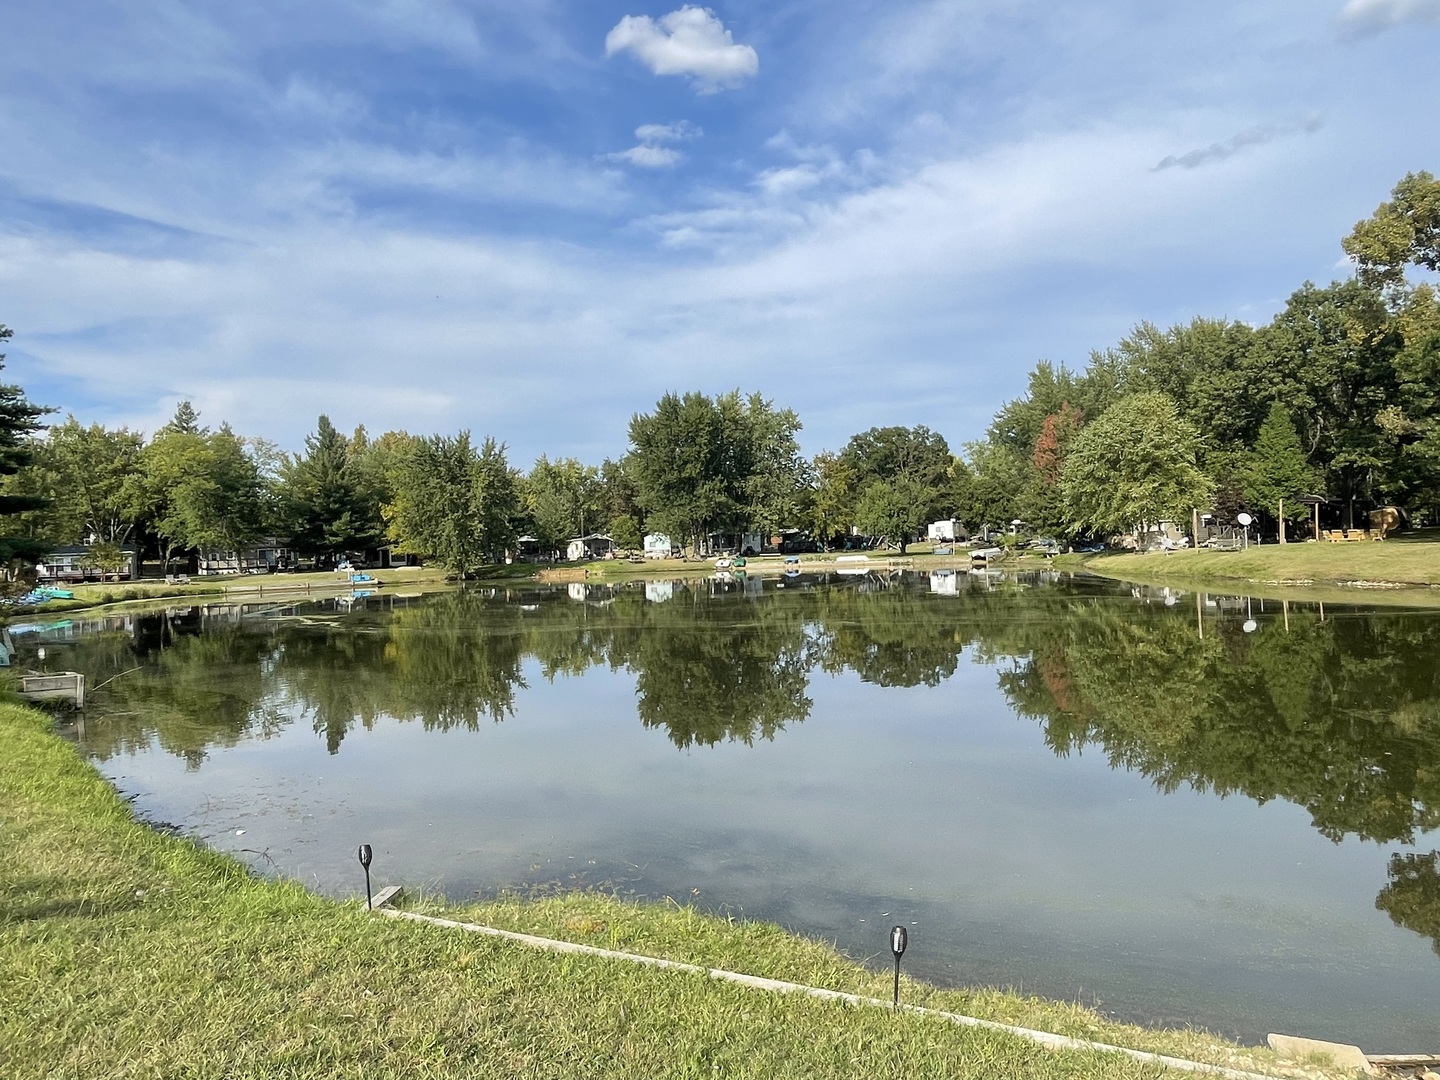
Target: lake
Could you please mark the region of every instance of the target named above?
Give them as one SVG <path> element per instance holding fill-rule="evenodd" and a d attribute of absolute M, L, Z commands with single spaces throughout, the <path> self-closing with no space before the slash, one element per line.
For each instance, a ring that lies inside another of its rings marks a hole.
<path fill-rule="evenodd" d="M 1440 611 L 1287 603 L 1118 585 L 1055 573 L 1010 577 L 961 571 L 544 586 L 272 604 L 188 606 L 12 626 L 22 665 L 85 671 L 95 689 L 75 739 L 147 820 L 173 824 L 256 867 L 340 897 L 363 891 L 355 846 L 373 844 L 375 879 L 462 899 L 499 892 L 594 887 L 777 923 L 885 964 L 889 926 L 908 925 L 907 972 L 941 985 L 999 985 L 1096 1006 L 1109 1015 L 1154 1025 L 1192 1024 L 1253 1042 L 1273 1030 L 1357 1043 L 1369 1052 L 1440 1051 Z"/>

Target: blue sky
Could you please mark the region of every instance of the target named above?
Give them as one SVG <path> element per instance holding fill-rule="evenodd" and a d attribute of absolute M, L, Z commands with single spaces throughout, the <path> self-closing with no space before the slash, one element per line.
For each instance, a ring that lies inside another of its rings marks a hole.
<path fill-rule="evenodd" d="M 808 454 L 874 425 L 926 423 L 957 445 L 977 436 L 1039 358 L 1079 366 L 1143 318 L 1167 324 L 1201 314 L 1264 322 L 1300 283 L 1346 275 L 1339 239 L 1409 171 L 1440 168 L 1440 115 L 1430 72 L 1440 51 L 1440 0 L 1285 0 L 1205 3 L 876 0 L 737 0 L 702 8 L 619 0 L 317 0 L 237 5 L 0 0 L 0 320 L 16 331 L 5 373 L 37 399 L 87 419 L 152 429 L 188 396 L 208 419 L 295 449 L 323 411 L 342 427 L 495 434 L 523 467 L 541 453 L 595 461 L 624 452 L 627 420 L 669 390 L 756 390 L 801 414 Z"/>

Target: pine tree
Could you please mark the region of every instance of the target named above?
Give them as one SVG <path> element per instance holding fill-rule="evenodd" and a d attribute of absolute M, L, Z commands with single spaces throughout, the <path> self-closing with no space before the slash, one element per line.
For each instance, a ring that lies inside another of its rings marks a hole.
<path fill-rule="evenodd" d="M 41 508 L 47 500 L 34 495 L 12 493 L 10 480 L 32 463 L 33 449 L 30 438 L 40 427 L 39 418 L 53 410 L 33 404 L 25 397 L 23 389 L 17 385 L 0 384 L 0 475 L 5 486 L 0 491 L 0 515 L 12 515 Z M 26 537 L 0 536 L 0 563 L 14 571 L 18 564 L 31 564 L 44 554 L 45 544 Z M 0 323 L 0 342 L 10 339 L 14 332 Z M 0 368 L 3 368 L 4 354 L 0 354 Z"/>
<path fill-rule="evenodd" d="M 1251 454 L 1245 478 L 1245 494 L 1253 505 L 1278 518 L 1281 501 L 1285 503 L 1285 517 L 1290 520 L 1305 517 L 1309 510 L 1298 499 L 1316 484 L 1314 471 L 1307 462 L 1300 440 L 1289 414 L 1281 404 L 1274 403 L 1261 427 Z"/>
<path fill-rule="evenodd" d="M 302 552 L 333 560 L 347 551 L 361 550 L 378 544 L 380 529 L 378 511 L 362 488 L 348 441 L 333 425 L 326 415 L 318 417 L 316 432 L 306 438 L 306 454 L 292 463 L 286 484 L 286 517 L 290 526 L 292 543 Z"/>

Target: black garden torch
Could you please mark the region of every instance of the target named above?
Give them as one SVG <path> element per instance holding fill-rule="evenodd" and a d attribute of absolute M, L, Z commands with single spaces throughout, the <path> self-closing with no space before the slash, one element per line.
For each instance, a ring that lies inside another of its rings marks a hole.
<path fill-rule="evenodd" d="M 372 910 L 371 882 L 369 872 L 373 854 L 370 844 L 360 844 L 357 853 L 357 857 L 365 872 L 367 906 L 367 910 Z M 897 956 L 897 971 L 898 969 L 898 954 Z"/>
<path fill-rule="evenodd" d="M 890 943 L 895 962 L 894 985 L 894 1006 L 898 1009 L 900 966 L 902 957 L 907 947 L 908 941 L 907 928 L 898 924 L 891 929 Z"/>

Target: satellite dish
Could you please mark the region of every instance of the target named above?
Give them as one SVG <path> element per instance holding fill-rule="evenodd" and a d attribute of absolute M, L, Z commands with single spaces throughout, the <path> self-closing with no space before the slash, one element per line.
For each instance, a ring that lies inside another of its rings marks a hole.
<path fill-rule="evenodd" d="M 1242 512 L 1237 515 L 1236 520 L 1243 526 L 1247 527 L 1255 521 L 1250 514 L 1246 512 Z"/>

